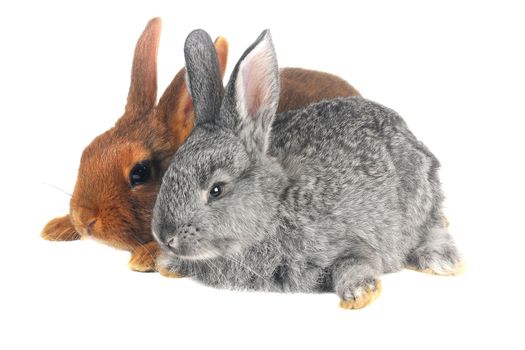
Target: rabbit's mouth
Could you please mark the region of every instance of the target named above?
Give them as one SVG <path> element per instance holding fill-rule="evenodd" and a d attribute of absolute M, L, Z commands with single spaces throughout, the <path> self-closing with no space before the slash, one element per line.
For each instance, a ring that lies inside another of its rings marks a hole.
<path fill-rule="evenodd" d="M 218 251 L 212 247 L 204 247 L 200 244 L 189 244 L 183 243 L 176 246 L 175 247 L 171 240 L 168 244 L 169 250 L 176 256 L 181 259 L 190 260 L 201 260 L 214 258 L 220 255 Z"/>
<path fill-rule="evenodd" d="M 182 240 L 175 236 L 168 239 L 165 244 L 172 254 L 173 254 L 179 258 L 187 260 L 201 260 L 210 259 L 218 257 L 232 255 L 236 253 L 240 250 L 240 245 L 237 240 L 229 239 L 223 239 L 205 240 L 201 238 L 196 239 L 192 242 L 189 242 Z"/>

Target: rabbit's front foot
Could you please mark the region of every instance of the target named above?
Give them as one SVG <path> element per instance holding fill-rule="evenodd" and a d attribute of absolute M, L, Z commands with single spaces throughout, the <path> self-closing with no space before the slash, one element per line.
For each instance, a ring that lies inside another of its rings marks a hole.
<path fill-rule="evenodd" d="M 180 273 L 175 270 L 176 269 L 171 268 L 168 266 L 157 266 L 157 269 L 160 274 L 165 277 L 172 278 L 183 278 L 184 276 Z"/>
<path fill-rule="evenodd" d="M 181 278 L 187 276 L 183 271 L 182 267 L 178 263 L 177 265 L 177 260 L 172 260 L 166 255 L 160 252 L 156 261 L 156 269 L 162 276 L 170 278 Z"/>
<path fill-rule="evenodd" d="M 368 257 L 358 256 L 350 256 L 342 260 L 335 264 L 332 272 L 333 284 L 335 292 L 341 298 L 340 307 L 347 309 L 359 309 L 368 305 L 380 295 L 381 291 L 381 287 L 380 280 L 376 277 L 380 275 L 380 271 L 374 266 L 378 266 L 378 260 L 371 251 Z"/>
<path fill-rule="evenodd" d="M 359 309 L 364 307 L 369 304 L 379 296 L 381 292 L 381 283 L 379 279 L 371 279 L 373 280 L 368 280 L 356 286 L 352 287 L 348 287 L 346 290 L 342 291 L 340 306 L 345 309 Z"/>
<path fill-rule="evenodd" d="M 55 218 L 48 222 L 44 228 L 41 233 L 41 237 L 46 240 L 53 241 L 69 241 L 78 240 L 82 238 L 76 231 L 73 225 L 70 220 L 69 215 L 64 215 L 66 216 Z"/>
<path fill-rule="evenodd" d="M 128 265 L 131 270 L 139 272 L 151 272 L 156 271 L 156 267 L 155 262 L 159 252 L 158 244 L 154 241 L 136 247 L 133 251 Z"/>

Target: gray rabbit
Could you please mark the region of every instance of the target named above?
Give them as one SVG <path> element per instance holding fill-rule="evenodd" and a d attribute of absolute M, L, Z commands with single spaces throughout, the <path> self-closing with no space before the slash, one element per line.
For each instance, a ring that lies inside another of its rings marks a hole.
<path fill-rule="evenodd" d="M 409 267 L 438 274 L 456 274 L 460 266 L 460 256 L 446 227 L 442 209 L 443 198 L 438 177 L 439 162 L 429 150 L 415 138 L 399 115 L 385 107 L 362 98 L 343 98 L 320 102 L 303 109 L 275 115 L 279 94 L 279 75 L 275 53 L 269 31 L 264 31 L 240 58 L 225 89 L 222 84 L 217 58 L 211 38 L 203 30 L 195 30 L 188 36 L 185 46 L 187 79 L 196 113 L 195 129 L 177 153 L 165 176 L 155 205 L 153 223 L 154 234 L 164 250 L 160 263 L 167 269 L 184 276 L 191 276 L 214 287 L 285 292 L 337 292 L 343 308 L 362 308 L 380 293 L 380 275 Z"/>

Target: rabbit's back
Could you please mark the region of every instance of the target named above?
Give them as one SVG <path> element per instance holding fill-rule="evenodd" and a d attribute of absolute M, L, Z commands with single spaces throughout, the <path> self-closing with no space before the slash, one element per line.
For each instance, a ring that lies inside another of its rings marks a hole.
<path fill-rule="evenodd" d="M 311 105 L 303 109 L 277 114 L 272 127 L 270 155 L 281 157 L 290 154 L 301 156 L 316 157 L 321 160 L 337 159 L 339 149 L 344 153 L 346 146 L 353 147 L 352 143 L 363 141 L 367 136 L 386 141 L 399 133 L 404 133 L 406 126 L 403 120 L 392 110 L 373 102 L 360 97 L 354 98 L 340 98 L 323 101 Z"/>
<path fill-rule="evenodd" d="M 421 226 L 431 227 L 433 223 L 428 223 L 429 217 L 440 215 L 432 210 L 440 210 L 441 196 L 436 172 L 439 165 L 434 156 L 415 138 L 399 115 L 390 109 L 362 98 L 343 98 L 318 103 L 301 110 L 278 115 L 273 125 L 270 154 L 278 159 L 292 181 L 282 199 L 299 214 L 300 220 L 306 228 L 305 232 L 326 232 L 329 242 L 336 242 L 337 250 L 346 251 L 355 241 L 347 238 L 359 238 L 383 253 L 385 270 L 395 270 L 401 267 L 404 258 L 425 233 Z"/>

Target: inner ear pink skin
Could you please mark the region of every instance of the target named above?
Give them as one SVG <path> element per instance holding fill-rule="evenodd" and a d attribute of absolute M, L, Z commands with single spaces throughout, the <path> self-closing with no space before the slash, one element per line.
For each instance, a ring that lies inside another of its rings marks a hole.
<path fill-rule="evenodd" d="M 243 102 L 245 111 L 248 116 L 255 118 L 258 112 L 268 107 L 272 102 L 272 91 L 275 87 L 273 86 L 272 81 L 275 68 L 272 64 L 273 60 L 271 47 L 267 41 L 264 41 L 247 56 L 241 65 L 239 77 L 240 81 L 238 87 L 241 91 L 239 96 Z"/>

